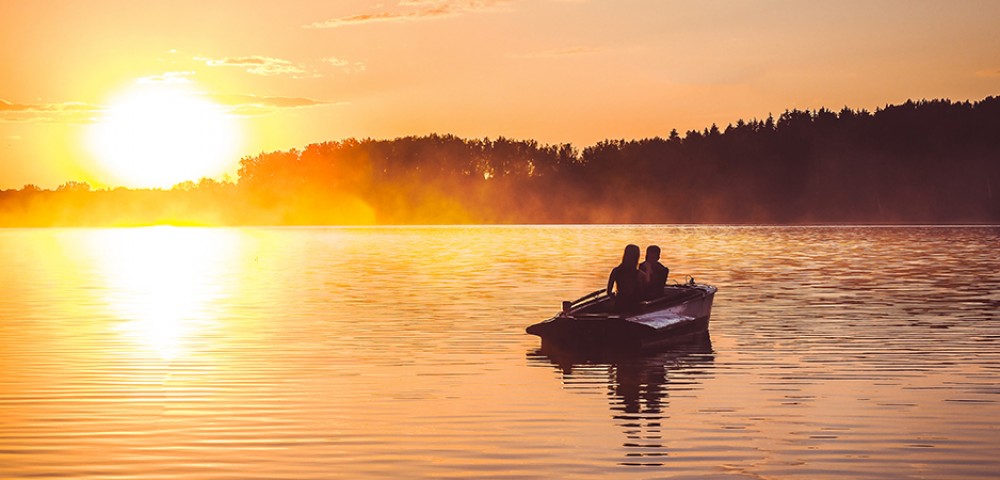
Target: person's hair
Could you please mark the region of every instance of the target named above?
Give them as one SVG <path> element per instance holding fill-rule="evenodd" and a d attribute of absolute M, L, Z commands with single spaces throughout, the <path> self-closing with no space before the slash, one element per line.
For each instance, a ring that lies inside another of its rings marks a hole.
<path fill-rule="evenodd" d="M 638 246 L 633 244 L 628 244 L 625 248 L 621 264 L 623 266 L 627 266 L 631 268 L 637 268 L 639 261 L 640 254 L 640 250 Z"/>
<path fill-rule="evenodd" d="M 651 254 L 656 256 L 658 258 L 661 252 L 660 248 L 656 245 L 649 245 L 646 250 L 646 255 L 647 257 L 651 256 Z"/>

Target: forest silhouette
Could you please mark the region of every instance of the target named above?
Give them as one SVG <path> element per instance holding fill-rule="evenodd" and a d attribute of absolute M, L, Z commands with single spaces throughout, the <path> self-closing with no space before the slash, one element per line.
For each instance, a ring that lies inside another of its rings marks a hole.
<path fill-rule="evenodd" d="M 28 185 L 18 190 L 0 191 L 0 226 L 116 226 L 162 224 L 191 225 L 310 225 L 508 223 L 919 224 L 1000 224 L 1000 97 L 989 97 L 977 102 L 912 101 L 875 110 L 789 110 L 774 118 L 741 120 L 734 124 L 638 140 L 606 140 L 580 150 L 569 144 L 545 145 L 533 140 L 465 139 L 450 135 L 413 136 L 387 140 L 353 139 L 312 144 L 304 148 L 263 153 L 241 159 L 237 180 L 184 182 L 171 189 L 94 189 L 84 182 L 68 182 L 51 191 Z"/>

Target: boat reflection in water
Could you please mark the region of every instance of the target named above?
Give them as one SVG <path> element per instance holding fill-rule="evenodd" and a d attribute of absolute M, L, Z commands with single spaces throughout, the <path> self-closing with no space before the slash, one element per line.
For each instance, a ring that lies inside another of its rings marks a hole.
<path fill-rule="evenodd" d="M 613 420 L 623 431 L 625 438 L 623 448 L 625 457 L 619 464 L 629 466 L 663 466 L 669 451 L 667 441 L 670 437 L 669 425 L 664 422 L 671 416 L 667 412 L 670 394 L 694 389 L 709 375 L 714 362 L 714 353 L 709 332 L 686 337 L 684 341 L 665 345 L 658 350 L 629 353 L 618 349 L 601 351 L 569 349 L 544 341 L 541 348 L 527 354 L 530 362 L 554 367 L 560 372 L 563 386 L 568 389 L 606 389 Z"/>

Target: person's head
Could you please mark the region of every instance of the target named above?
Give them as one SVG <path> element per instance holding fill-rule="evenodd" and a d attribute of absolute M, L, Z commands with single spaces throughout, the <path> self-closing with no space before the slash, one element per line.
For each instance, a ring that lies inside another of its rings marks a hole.
<path fill-rule="evenodd" d="M 646 250 L 646 261 L 658 261 L 660 257 L 660 252 L 661 254 L 660 248 L 656 245 L 649 245 Z"/>
<path fill-rule="evenodd" d="M 622 266 L 629 266 L 633 268 L 636 268 L 639 262 L 640 250 L 638 246 L 633 244 L 628 244 L 625 248 L 622 261 Z"/>

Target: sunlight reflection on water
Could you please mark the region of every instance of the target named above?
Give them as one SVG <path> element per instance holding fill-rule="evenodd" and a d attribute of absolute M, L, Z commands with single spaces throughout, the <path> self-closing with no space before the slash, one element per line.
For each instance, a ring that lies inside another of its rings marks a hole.
<path fill-rule="evenodd" d="M 233 286 L 221 278 L 223 270 L 237 267 L 239 240 L 232 231 L 214 229 L 184 229 L 160 227 L 143 229 L 97 230 L 85 238 L 85 254 L 93 261 L 98 283 L 104 291 L 104 301 L 115 316 L 127 322 L 118 328 L 124 334 L 157 353 L 167 361 L 180 354 L 186 338 L 195 335 L 197 329 L 209 328 L 218 313 L 212 309 L 227 302 L 225 288 Z"/>
<path fill-rule="evenodd" d="M 375 477 L 603 478 L 607 477 L 862 478 L 992 478 L 1000 463 L 995 459 L 1000 413 L 1000 260 L 996 254 L 1000 229 L 985 227 L 818 227 L 498 226 L 494 227 L 278 228 L 212 229 L 189 228 L 0 230 L 0 466 L 0 477 L 284 478 Z M 524 334 L 523 327 L 552 315 L 561 301 L 601 288 L 624 243 L 660 243 L 673 280 L 689 275 L 718 286 L 709 339 L 641 357 L 604 358 L 540 349 L 538 339 Z"/>

